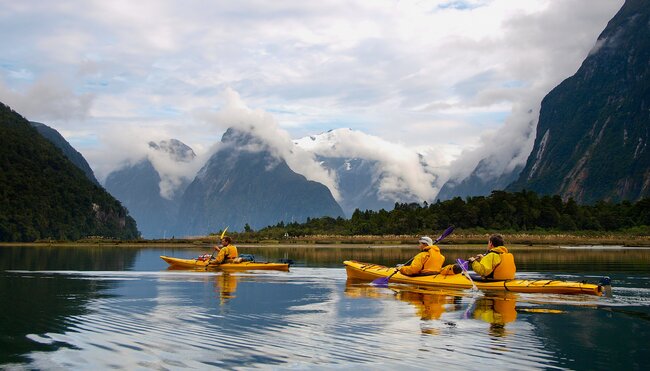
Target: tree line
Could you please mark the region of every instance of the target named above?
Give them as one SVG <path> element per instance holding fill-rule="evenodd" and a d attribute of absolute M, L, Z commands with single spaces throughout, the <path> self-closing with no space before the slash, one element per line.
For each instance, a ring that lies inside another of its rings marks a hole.
<path fill-rule="evenodd" d="M 572 199 L 565 201 L 559 196 L 539 195 L 531 191 L 524 190 L 519 192 L 494 191 L 488 196 L 477 196 L 464 199 L 457 197 L 449 200 L 432 203 L 396 203 L 394 209 L 390 211 L 356 210 L 349 219 L 327 217 L 309 218 L 303 223 L 281 223 L 266 227 L 254 233 L 260 236 L 276 237 L 281 236 L 303 236 L 323 234 L 330 234 L 346 236 L 357 235 L 403 235 L 442 230 L 451 225 L 465 229 L 479 229 L 505 231 L 619 231 L 650 226 L 650 198 L 646 198 L 634 203 L 627 201 L 619 203 L 600 201 L 592 205 L 579 205 Z M 249 226 L 244 232 L 253 232 Z"/>

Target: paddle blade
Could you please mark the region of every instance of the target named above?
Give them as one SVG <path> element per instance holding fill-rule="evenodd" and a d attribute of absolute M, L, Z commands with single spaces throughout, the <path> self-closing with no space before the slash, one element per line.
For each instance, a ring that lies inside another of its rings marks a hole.
<path fill-rule="evenodd" d="M 433 243 L 435 244 L 439 242 L 445 238 L 454 231 L 455 227 L 455 226 L 452 225 L 447 228 Z"/>
<path fill-rule="evenodd" d="M 387 286 L 389 281 L 389 278 L 391 277 L 381 277 L 372 281 L 371 284 L 375 286 Z"/>

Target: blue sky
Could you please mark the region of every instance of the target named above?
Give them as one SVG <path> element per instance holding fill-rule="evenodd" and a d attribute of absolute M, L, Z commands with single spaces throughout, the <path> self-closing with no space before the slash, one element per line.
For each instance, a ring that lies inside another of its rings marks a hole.
<path fill-rule="evenodd" d="M 544 94 L 576 71 L 593 46 L 598 35 L 622 4 L 623 0 L 321 1 L 88 1 L 0 1 L 0 99 L 30 120 L 43 122 L 60 131 L 84 155 L 101 178 L 131 155 L 125 143 L 177 138 L 199 153 L 208 151 L 229 124 L 204 119 L 223 107 L 222 94 L 227 88 L 237 92 L 246 106 L 271 113 L 279 128 L 295 138 L 338 128 L 351 128 L 385 140 L 437 152 L 441 168 L 456 160 L 465 173 L 491 150 L 484 143 L 505 132 L 523 134 L 510 137 L 511 146 L 531 146 L 529 111 L 537 112 Z"/>

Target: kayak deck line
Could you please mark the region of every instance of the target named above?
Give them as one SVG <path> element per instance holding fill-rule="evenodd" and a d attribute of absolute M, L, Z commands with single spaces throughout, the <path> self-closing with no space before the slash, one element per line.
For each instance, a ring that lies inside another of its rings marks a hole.
<path fill-rule="evenodd" d="M 217 264 L 213 262 L 209 262 L 202 260 L 194 259 L 196 258 L 188 259 L 179 258 L 164 256 L 165 255 L 159 257 L 169 264 L 170 268 L 185 269 L 195 269 L 199 268 L 204 269 L 206 268 L 211 269 L 235 271 L 250 270 L 272 270 L 289 271 L 289 263 L 256 262 L 252 261 L 247 261 L 239 263 L 229 263 Z"/>
<path fill-rule="evenodd" d="M 600 296 L 604 294 L 606 289 L 604 285 L 582 282 L 547 279 L 539 280 L 513 279 L 509 280 L 477 280 L 473 282 L 480 290 L 491 290 L 527 293 L 583 294 Z M 407 276 L 397 272 L 390 278 L 390 282 L 397 283 L 412 284 L 420 286 L 443 287 L 462 289 L 472 288 L 472 281 L 462 274 L 447 275 Z M 382 266 L 377 264 L 354 261 L 343 261 L 348 278 L 368 281 L 372 281 L 378 278 L 387 277 L 395 272 L 395 268 Z"/>

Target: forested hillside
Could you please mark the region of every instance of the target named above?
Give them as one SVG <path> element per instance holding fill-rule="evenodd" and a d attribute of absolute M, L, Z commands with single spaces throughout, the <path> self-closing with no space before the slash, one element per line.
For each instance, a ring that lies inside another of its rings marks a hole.
<path fill-rule="evenodd" d="M 126 239 L 133 239 L 139 236 L 135 221 L 128 214 L 125 208 L 101 187 L 91 182 L 81 170 L 69 161 L 57 147 L 38 133 L 27 120 L 0 102 L 0 241 L 31 241 L 48 238 L 60 240 L 75 240 L 88 236 L 99 236 Z"/>

